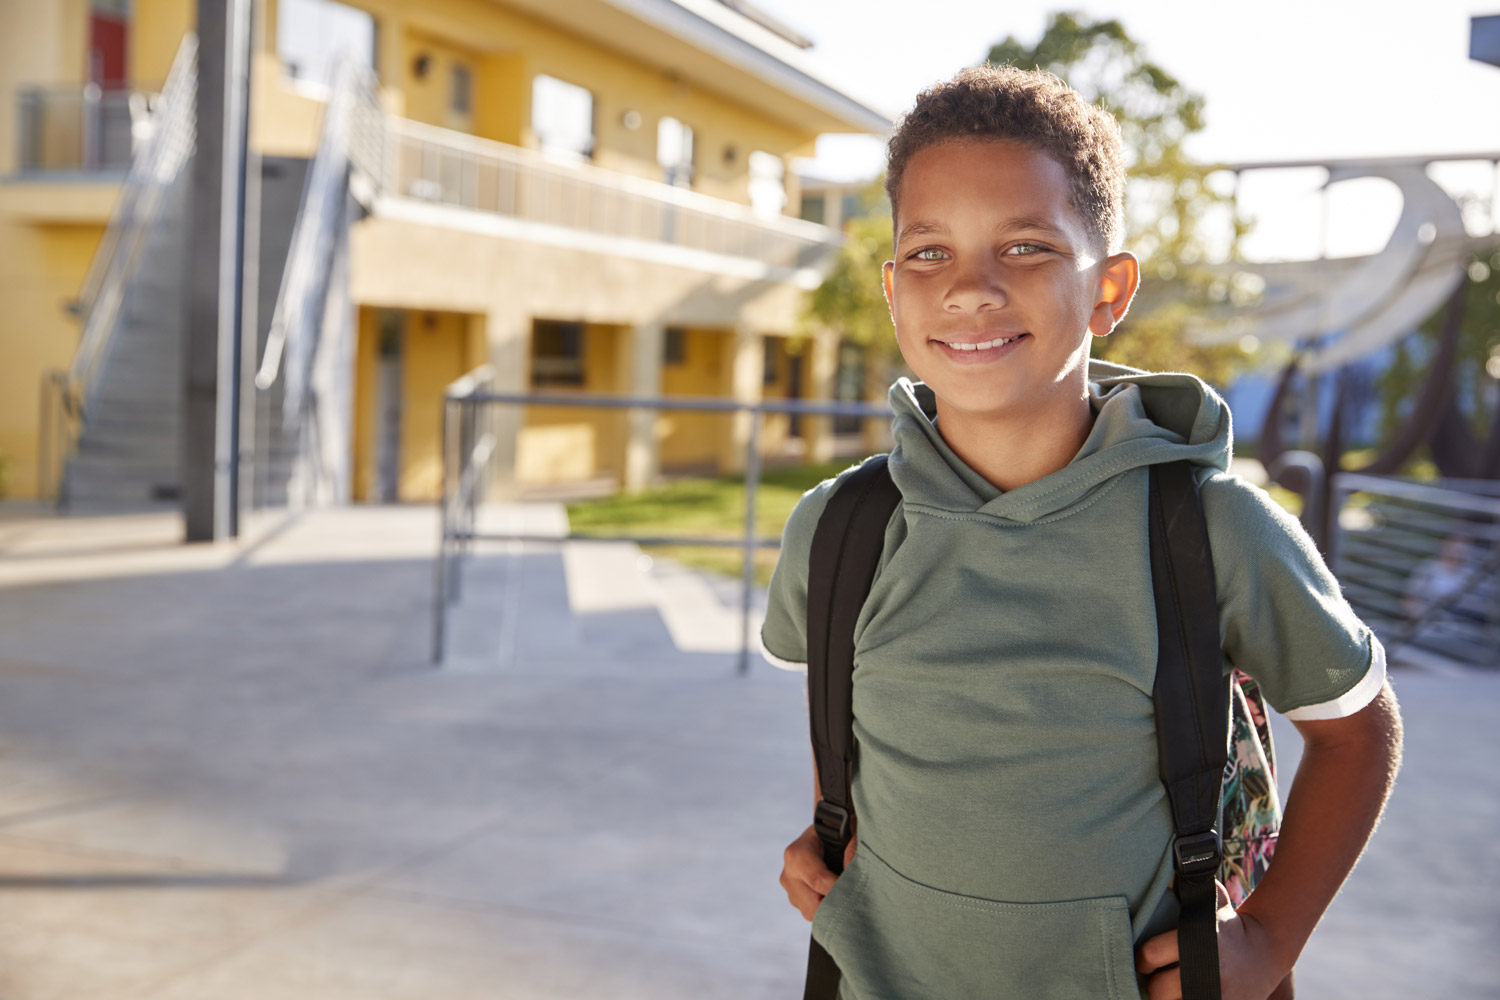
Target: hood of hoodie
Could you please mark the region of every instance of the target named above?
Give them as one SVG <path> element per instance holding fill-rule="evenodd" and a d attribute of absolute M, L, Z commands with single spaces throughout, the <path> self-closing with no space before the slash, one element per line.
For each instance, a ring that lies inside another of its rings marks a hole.
<path fill-rule="evenodd" d="M 1151 373 L 1091 359 L 1088 372 L 1088 393 L 1095 420 L 1085 442 L 1067 465 L 1056 472 L 1008 492 L 997 489 L 958 457 L 938 433 L 935 393 L 924 383 L 899 378 L 890 390 L 895 444 L 889 462 L 891 475 L 907 504 L 959 513 L 980 513 L 1023 523 L 1059 514 L 1083 501 L 1114 476 L 1129 469 L 1183 459 L 1216 470 L 1227 470 L 1232 451 L 1232 434 L 1229 407 L 1215 391 L 1192 374 Z"/>

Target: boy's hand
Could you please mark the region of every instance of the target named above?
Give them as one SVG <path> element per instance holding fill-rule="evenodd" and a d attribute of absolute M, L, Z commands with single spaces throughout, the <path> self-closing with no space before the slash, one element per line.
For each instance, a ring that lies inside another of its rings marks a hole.
<path fill-rule="evenodd" d="M 1229 897 L 1223 885 L 1216 882 L 1218 903 L 1217 934 L 1222 1000 L 1292 1000 L 1291 970 L 1280 968 L 1272 958 L 1272 944 L 1262 925 L 1249 915 L 1237 913 L 1229 903 Z M 1148 976 L 1147 993 L 1150 1000 L 1181 1000 L 1178 933 L 1174 930 L 1153 937 L 1142 944 L 1136 954 L 1136 971 Z"/>
<path fill-rule="evenodd" d="M 824 862 L 822 844 L 811 825 L 784 850 L 784 869 L 779 880 L 792 904 L 807 921 L 812 921 L 819 905 L 837 879 Z M 852 861 L 856 848 L 856 838 L 852 837 L 845 851 L 845 867 Z"/>

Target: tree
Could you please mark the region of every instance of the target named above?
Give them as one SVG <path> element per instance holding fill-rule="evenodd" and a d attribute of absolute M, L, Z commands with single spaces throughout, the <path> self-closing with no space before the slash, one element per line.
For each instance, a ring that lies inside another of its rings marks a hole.
<path fill-rule="evenodd" d="M 1204 183 L 1215 166 L 1192 163 L 1182 149 L 1184 138 L 1203 128 L 1203 100 L 1150 59 L 1117 20 L 1087 21 L 1075 13 L 1053 13 L 1038 43 L 1028 46 L 1010 36 L 990 48 L 988 62 L 1052 71 L 1090 100 L 1109 110 L 1121 124 L 1129 175 L 1126 246 L 1143 260 L 1143 286 L 1124 324 L 1110 337 L 1095 341 L 1095 354 L 1118 362 L 1152 369 L 1189 370 L 1221 384 L 1247 359 L 1237 347 L 1207 347 L 1185 343 L 1178 334 L 1186 315 L 1230 296 L 1225 281 L 1194 267 L 1206 257 L 1204 214 L 1228 200 Z M 897 350 L 878 279 L 879 263 L 891 257 L 891 224 L 888 205 L 882 215 L 860 219 L 850 228 L 851 239 L 827 281 L 809 298 L 808 318 L 888 356 Z M 1242 233 L 1237 222 L 1234 242 Z"/>

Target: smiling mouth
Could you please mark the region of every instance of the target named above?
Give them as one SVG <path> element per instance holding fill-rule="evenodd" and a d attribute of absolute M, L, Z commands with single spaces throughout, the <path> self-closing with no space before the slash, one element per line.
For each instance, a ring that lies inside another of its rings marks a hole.
<path fill-rule="evenodd" d="M 1001 337 L 979 342 L 971 342 L 967 343 L 936 341 L 944 346 L 954 350 L 971 351 L 982 351 L 997 348 L 1026 336 L 1025 332 L 1007 337 Z"/>

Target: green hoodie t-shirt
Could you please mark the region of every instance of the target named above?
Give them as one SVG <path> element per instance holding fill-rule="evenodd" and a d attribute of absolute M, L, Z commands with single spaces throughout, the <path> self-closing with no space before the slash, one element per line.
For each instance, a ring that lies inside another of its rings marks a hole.
<path fill-rule="evenodd" d="M 1351 715 L 1374 697 L 1385 678 L 1380 643 L 1352 612 L 1308 537 L 1264 492 L 1227 473 L 1231 442 L 1229 410 L 1220 397 L 1192 375 L 1143 373 L 1094 361 L 1088 390 L 1096 418 L 1084 445 L 1064 469 L 1006 493 L 963 463 L 937 432 L 935 397 L 927 386 L 901 378 L 891 389 L 895 446 L 888 464 L 903 498 L 888 524 L 881 563 L 855 629 L 853 797 L 860 841 L 854 861 L 819 907 L 812 932 L 841 965 L 844 997 L 860 1000 L 968 1000 L 984 997 L 1072 1000 L 1138 996 L 1132 946 L 1176 924 L 1176 898 L 1170 893 L 1172 820 L 1158 771 L 1152 692 L 1158 647 L 1146 528 L 1148 465 L 1186 459 L 1197 464 L 1215 569 L 1226 682 L 1232 666 L 1257 679 L 1271 706 L 1295 719 Z M 771 658 L 805 664 L 808 554 L 818 517 L 847 472 L 805 493 L 786 525 L 761 639 Z"/>

